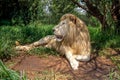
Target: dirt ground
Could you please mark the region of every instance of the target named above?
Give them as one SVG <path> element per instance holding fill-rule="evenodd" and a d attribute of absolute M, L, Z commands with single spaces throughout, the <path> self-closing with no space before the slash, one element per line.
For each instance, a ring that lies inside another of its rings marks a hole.
<path fill-rule="evenodd" d="M 14 65 L 11 65 L 10 68 L 12 68 L 14 70 L 21 72 L 22 75 L 23 70 L 27 75 L 27 77 L 31 80 L 35 80 L 33 79 L 37 78 L 41 80 L 110 80 L 110 74 L 111 72 L 115 72 L 118 71 L 116 67 L 109 58 L 103 57 L 91 56 L 91 60 L 88 62 L 80 62 L 79 69 L 77 70 L 72 70 L 68 62 L 65 57 L 61 56 L 56 56 L 50 55 L 46 57 L 41 57 L 37 55 L 30 55 L 26 54 L 22 54 L 18 56 L 19 57 L 14 58 L 9 61 L 10 62 L 14 63 Z M 49 77 L 48 79 L 46 78 Z"/>

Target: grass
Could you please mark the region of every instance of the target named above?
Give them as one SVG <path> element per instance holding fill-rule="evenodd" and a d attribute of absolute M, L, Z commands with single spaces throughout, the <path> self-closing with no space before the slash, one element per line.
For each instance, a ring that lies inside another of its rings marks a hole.
<path fill-rule="evenodd" d="M 31 54 L 35 55 L 35 54 L 40 56 L 43 57 L 47 57 L 48 55 L 52 55 L 59 56 L 60 55 L 56 50 L 42 47 L 37 47 L 39 48 L 35 48 L 29 51 L 28 53 Z"/>
<path fill-rule="evenodd" d="M 72 78 L 73 77 L 68 74 L 63 74 L 59 72 L 54 72 L 54 70 L 45 70 L 39 73 L 35 73 L 37 74 L 37 78 L 36 76 L 35 80 L 71 80 Z"/>
<path fill-rule="evenodd" d="M 110 70 L 112 71 L 108 74 L 109 80 L 120 80 L 120 72 L 115 72 L 114 70 Z"/>

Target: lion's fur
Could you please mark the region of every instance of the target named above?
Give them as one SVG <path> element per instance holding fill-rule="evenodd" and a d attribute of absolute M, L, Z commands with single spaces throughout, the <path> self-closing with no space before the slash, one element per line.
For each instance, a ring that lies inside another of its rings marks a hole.
<path fill-rule="evenodd" d="M 77 17 L 71 14 L 66 14 L 62 16 L 60 20 L 60 22 L 65 20 L 69 21 L 65 24 L 67 25 L 67 29 L 68 29 L 66 33 L 67 33 L 67 34 L 61 42 L 56 41 L 55 35 L 50 35 L 43 38 L 38 41 L 31 44 L 30 45 L 22 46 L 17 46 L 16 49 L 18 49 L 18 50 L 23 48 L 24 47 L 25 50 L 25 48 L 28 49 L 26 50 L 31 49 L 38 46 L 42 46 L 50 48 L 54 48 L 55 49 L 59 52 L 63 54 L 72 53 L 72 55 L 80 55 L 84 56 L 85 54 L 85 58 L 87 56 L 89 57 L 90 53 L 90 49 L 91 47 L 90 42 L 90 38 L 88 30 L 84 22 Z M 73 66 L 72 68 L 77 69 L 78 66 L 77 64 L 77 67 Z M 75 63 L 73 62 L 73 64 L 76 64 L 76 61 Z M 59 25 L 60 24 L 56 25 L 59 26 Z M 71 63 L 72 65 L 72 62 L 70 62 Z M 27 46 L 28 48 L 26 48 Z M 89 58 L 87 59 L 89 60 Z M 83 61 L 85 61 L 84 59 Z"/>

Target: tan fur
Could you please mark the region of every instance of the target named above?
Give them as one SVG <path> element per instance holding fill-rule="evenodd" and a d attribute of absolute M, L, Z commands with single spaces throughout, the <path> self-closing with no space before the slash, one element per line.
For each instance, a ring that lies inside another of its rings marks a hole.
<path fill-rule="evenodd" d="M 40 46 L 51 48 L 53 48 L 57 50 L 59 52 L 66 55 L 67 58 L 68 56 L 68 60 L 69 59 L 69 55 L 66 54 L 70 54 L 71 55 L 72 53 L 72 58 L 75 54 L 75 56 L 77 55 L 79 56 L 74 58 L 77 58 L 75 59 L 81 58 L 81 61 L 87 61 L 89 60 L 89 58 L 87 59 L 83 60 L 85 59 L 82 60 L 81 56 L 78 55 L 81 55 L 84 57 L 84 56 L 86 57 L 87 56 L 89 57 L 90 55 L 90 49 L 91 47 L 90 42 L 90 38 L 88 30 L 85 24 L 85 23 L 75 16 L 71 14 L 66 14 L 62 16 L 60 20 L 60 23 L 56 26 L 54 27 L 58 30 L 57 33 L 59 33 L 63 26 L 62 27 L 61 22 L 66 22 L 65 25 L 67 29 L 62 29 L 67 31 L 63 33 L 67 35 L 63 38 L 63 40 L 59 42 L 59 41 L 56 40 L 56 36 L 54 35 L 49 35 L 41 39 L 40 40 L 29 45 L 22 46 L 18 46 L 17 45 L 16 50 L 25 50 L 23 51 L 31 50 L 33 48 Z M 78 65 L 77 66 L 76 68 L 74 65 L 78 64 L 76 60 L 72 63 L 71 59 L 69 60 L 71 64 L 71 65 L 73 69 L 77 69 Z M 59 28 L 59 29 L 56 28 L 60 27 Z"/>

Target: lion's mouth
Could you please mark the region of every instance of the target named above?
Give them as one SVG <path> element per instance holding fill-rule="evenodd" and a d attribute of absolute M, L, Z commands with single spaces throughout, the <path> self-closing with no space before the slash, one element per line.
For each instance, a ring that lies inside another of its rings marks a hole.
<path fill-rule="evenodd" d="M 57 40 L 58 41 L 62 41 L 63 40 L 63 36 L 61 35 L 55 35 Z"/>

